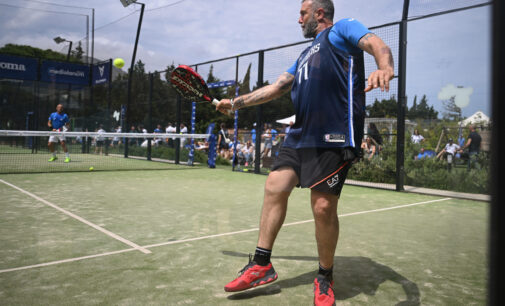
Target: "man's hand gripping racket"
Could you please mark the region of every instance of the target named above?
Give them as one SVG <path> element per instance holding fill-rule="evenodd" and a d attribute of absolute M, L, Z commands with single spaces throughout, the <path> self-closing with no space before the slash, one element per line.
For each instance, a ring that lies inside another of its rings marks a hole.
<path fill-rule="evenodd" d="M 214 105 L 218 105 L 219 101 L 211 96 L 209 89 L 206 83 L 200 75 L 190 67 L 184 65 L 180 65 L 171 73 L 170 78 L 170 82 L 173 87 L 184 99 L 197 102 L 206 101 L 210 102 Z M 231 109 L 227 114 L 232 114 Z"/>

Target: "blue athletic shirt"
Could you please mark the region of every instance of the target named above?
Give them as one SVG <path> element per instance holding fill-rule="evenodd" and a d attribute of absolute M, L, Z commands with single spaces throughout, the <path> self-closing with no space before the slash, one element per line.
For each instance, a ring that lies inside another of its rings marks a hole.
<path fill-rule="evenodd" d="M 283 146 L 295 148 L 318 147 L 348 147 L 359 148 L 363 136 L 365 111 L 365 83 L 363 53 L 357 46 L 360 39 L 371 31 L 353 18 L 340 20 L 331 27 L 319 33 L 311 45 L 303 51 L 293 66 L 286 71 L 295 76 L 292 87 L 291 96 L 296 111 L 296 120 Z"/>
<path fill-rule="evenodd" d="M 56 112 L 53 112 L 49 117 L 49 121 L 51 121 L 52 127 L 54 129 L 58 129 L 62 128 L 65 124 L 69 122 L 69 118 L 68 118 L 67 114 L 61 114 L 61 115 Z"/>

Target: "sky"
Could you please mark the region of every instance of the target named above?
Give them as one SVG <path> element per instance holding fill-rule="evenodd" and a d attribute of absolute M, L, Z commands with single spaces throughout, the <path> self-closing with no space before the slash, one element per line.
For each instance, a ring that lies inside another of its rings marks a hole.
<path fill-rule="evenodd" d="M 137 58 L 145 63 L 147 71 L 164 70 L 170 64 L 193 64 L 305 40 L 298 24 L 300 0 L 156 0 L 146 2 L 137 54 Z M 428 103 L 441 113 L 445 110 L 437 95 L 451 84 L 456 87 L 471 88 L 470 102 L 461 110 L 466 118 L 479 110 L 490 116 L 490 5 L 480 8 L 414 21 L 408 23 L 407 63 L 407 87 L 408 105 L 412 104 L 413 96 L 427 95 Z M 7 43 L 25 44 L 66 53 L 69 45 L 55 43 L 52 38 L 60 36 L 73 41 L 74 46 L 86 36 L 86 29 L 92 28 L 91 8 L 95 9 L 95 40 L 94 54 L 97 59 L 124 58 L 128 67 L 131 60 L 139 16 L 140 5 L 121 6 L 120 0 L 0 0 L 0 47 Z M 335 20 L 352 17 L 371 27 L 401 20 L 403 1 L 399 0 L 335 0 Z M 284 52 L 273 52 L 265 56 L 266 69 L 265 77 L 272 81 L 292 64 L 303 47 L 299 46 Z M 437 10 L 481 3 L 485 0 L 411 0 L 410 16 L 432 13 Z M 235 62 L 229 62 L 214 65 L 214 73 L 222 79 L 230 79 Z M 257 59 L 252 56 L 241 60 L 239 80 L 244 73 L 248 63 L 252 63 L 254 76 Z M 375 32 L 388 43 L 397 44 L 397 34 L 379 30 Z M 376 97 L 384 97 L 378 91 L 366 98 L 369 104 Z M 394 86 L 391 93 L 396 94 Z"/>

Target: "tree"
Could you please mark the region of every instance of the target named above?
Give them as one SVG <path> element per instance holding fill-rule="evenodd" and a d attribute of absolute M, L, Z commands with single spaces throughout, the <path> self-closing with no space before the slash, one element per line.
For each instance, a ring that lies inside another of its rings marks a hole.
<path fill-rule="evenodd" d="M 246 73 L 242 81 L 243 82 L 239 82 L 239 95 L 247 94 L 247 93 L 251 92 L 250 87 L 250 80 L 251 64 L 252 66 L 251 62 L 248 66 Z"/>
<path fill-rule="evenodd" d="M 71 53 L 75 59 L 81 61 L 84 53 L 84 51 L 82 47 L 82 43 L 83 42 L 79 41 L 77 47 Z"/>
<path fill-rule="evenodd" d="M 432 120 L 438 118 L 438 112 L 434 110 L 433 106 L 428 106 L 426 95 L 423 95 L 419 104 L 417 104 L 417 94 L 414 98 L 413 105 L 406 113 L 406 117 L 411 120 L 418 119 Z"/>
<path fill-rule="evenodd" d="M 366 112 L 367 110 L 368 117 L 377 118 L 397 118 L 397 101 L 394 95 L 389 99 L 384 99 L 379 102 L 376 98 L 373 104 L 366 107 Z"/>
<path fill-rule="evenodd" d="M 66 61 L 66 54 L 64 54 L 48 49 L 45 50 L 38 48 L 26 45 L 7 44 L 0 48 L 0 53 L 12 55 L 32 57 L 37 58 L 50 60 L 61 61 Z M 83 61 L 71 55 L 70 60 L 72 62 L 77 62 L 81 63 Z"/>
<path fill-rule="evenodd" d="M 443 114 L 443 118 L 446 119 L 454 121 L 460 121 L 462 117 L 462 110 L 455 103 L 455 97 L 452 97 L 448 100 L 443 101 L 443 103 L 445 111 Z"/>

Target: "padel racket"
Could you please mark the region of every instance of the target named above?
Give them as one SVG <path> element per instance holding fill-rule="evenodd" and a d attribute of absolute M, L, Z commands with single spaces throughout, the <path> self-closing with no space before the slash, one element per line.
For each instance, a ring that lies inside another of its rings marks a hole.
<path fill-rule="evenodd" d="M 207 101 L 213 103 L 211 104 L 217 105 L 219 101 L 211 96 L 210 92 L 206 83 L 200 75 L 190 67 L 185 65 L 180 65 L 175 69 L 173 70 L 170 76 L 170 82 L 173 87 L 184 99 L 197 102 Z M 231 111 L 227 112 L 231 114 Z"/>

